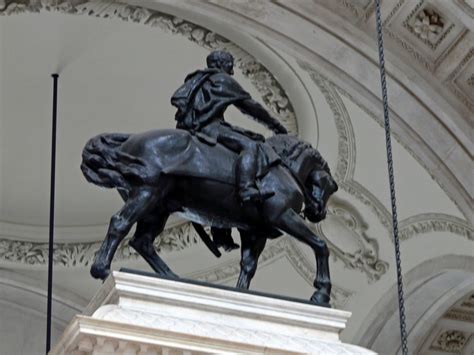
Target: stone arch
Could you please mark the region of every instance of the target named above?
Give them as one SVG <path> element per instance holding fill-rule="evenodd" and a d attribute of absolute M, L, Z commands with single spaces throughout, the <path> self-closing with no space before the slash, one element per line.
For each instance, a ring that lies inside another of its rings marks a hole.
<path fill-rule="evenodd" d="M 474 282 L 474 258 L 469 256 L 453 255 L 444 255 L 424 262 L 407 272 L 404 277 L 405 291 L 405 304 L 407 323 L 408 344 L 410 351 L 414 351 L 420 344 L 432 326 L 446 310 L 450 308 L 452 304 L 472 290 L 472 286 Z M 362 322 L 359 333 L 352 339 L 353 343 L 387 354 L 400 354 L 400 338 L 397 290 L 394 284 L 381 298 L 368 314 L 367 318 Z"/>

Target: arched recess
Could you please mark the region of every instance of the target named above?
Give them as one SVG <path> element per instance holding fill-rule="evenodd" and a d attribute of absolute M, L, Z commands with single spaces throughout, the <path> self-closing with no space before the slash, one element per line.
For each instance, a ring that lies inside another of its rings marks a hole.
<path fill-rule="evenodd" d="M 32 354 L 41 353 L 45 339 L 46 312 L 47 292 L 42 284 L 37 280 L 24 274 L 0 269 L 0 312 L 1 316 L 0 327 L 0 341 L 2 354 Z M 81 313 L 87 302 L 76 295 L 55 286 L 53 298 L 54 305 L 52 311 L 52 333 L 53 341 L 58 338 L 72 317 L 77 314 Z"/>
<path fill-rule="evenodd" d="M 11 0 L 4 2 L 4 8 L 0 10 L 0 15 L 16 15 L 24 13 L 39 13 L 43 11 L 58 12 L 65 14 L 91 16 L 104 19 L 115 18 L 148 26 L 155 27 L 159 30 L 182 36 L 202 47 L 209 49 L 224 49 L 230 51 L 236 59 L 237 66 L 250 80 L 260 93 L 264 102 L 293 134 L 297 134 L 300 123 L 307 126 L 306 122 L 316 121 L 316 112 L 310 102 L 309 94 L 300 80 L 294 75 L 291 66 L 282 59 L 276 52 L 259 40 L 240 31 L 233 31 L 230 26 L 216 26 L 217 22 L 212 19 L 183 12 L 168 4 L 143 1 L 137 2 L 129 1 L 91 0 L 61 0 L 52 2 L 47 0 Z M 310 128 L 317 134 L 317 125 Z M 299 122 L 298 117 L 304 118 Z"/>
<path fill-rule="evenodd" d="M 267 105 L 292 133 L 297 134 L 299 129 L 312 132 L 317 136 L 317 118 L 315 108 L 309 103 L 311 99 L 303 84 L 293 73 L 293 68 L 273 50 L 251 36 L 227 28 L 221 32 L 209 25 L 212 21 L 202 18 L 185 17 L 186 19 L 179 18 L 179 12 L 168 11 L 170 7 L 143 2 L 134 3 L 125 1 L 79 0 L 44 1 L 40 0 L 0 1 L 0 8 L 6 4 L 6 11 L 0 11 L 0 15 L 20 15 L 25 12 L 40 13 L 45 11 L 56 12 L 66 15 L 80 15 L 97 17 L 106 21 L 110 18 L 136 23 L 144 26 L 155 27 L 157 31 L 165 31 L 179 36 L 183 36 L 190 41 L 206 49 L 223 48 L 232 52 L 236 58 L 238 67 L 256 88 Z M 47 226 L 34 223 L 23 224 L 0 221 L 0 236 L 5 238 L 0 240 L 0 254 L 9 256 L 11 250 L 16 248 L 10 241 L 15 240 L 30 241 L 39 239 L 43 241 L 47 240 Z M 104 225 L 99 227 L 95 225 L 63 226 L 57 230 L 58 241 L 76 242 L 86 240 L 92 242 L 102 238 Z M 31 245 L 40 254 L 44 253 L 42 246 Z M 11 255 L 12 262 L 20 261 L 17 256 Z"/>
<path fill-rule="evenodd" d="M 43 1 L 39 0 L 0 1 L 0 5 L 6 5 L 6 11 L 0 11 L 0 15 L 20 15 L 25 12 L 58 12 L 65 14 L 91 16 L 104 19 L 113 18 L 135 23 L 145 26 L 156 27 L 156 31 L 163 31 L 182 36 L 206 49 L 223 48 L 232 52 L 237 60 L 237 64 L 244 75 L 248 77 L 252 83 L 260 93 L 262 99 L 267 105 L 292 133 L 297 134 L 299 128 L 317 134 L 317 118 L 315 108 L 309 103 L 311 99 L 303 84 L 293 73 L 293 68 L 275 52 L 255 38 L 240 32 L 227 31 L 218 32 L 208 24 L 212 22 L 202 18 L 188 18 L 184 20 L 178 17 L 176 11 L 167 12 L 168 6 L 140 2 L 133 6 L 133 2 L 122 1 L 80 0 Z M 0 234 L 10 239 L 27 240 L 47 239 L 47 227 L 33 223 L 23 224 L 0 221 Z M 65 225 L 58 233 L 58 241 L 75 242 L 80 240 L 95 241 L 102 237 L 102 233 L 97 233 L 97 226 L 82 225 L 71 227 Z"/>
<path fill-rule="evenodd" d="M 405 289 L 405 300 L 408 346 L 411 352 L 420 347 L 428 332 L 436 322 L 454 303 L 474 289 L 474 258 L 469 256 L 451 255 L 444 255 L 424 262 L 407 272 L 404 277 Z M 390 290 L 383 295 L 378 303 L 374 306 L 360 326 L 360 330 L 352 339 L 353 343 L 369 348 L 384 354 L 401 354 L 400 347 L 400 338 L 398 304 L 396 284 Z"/>

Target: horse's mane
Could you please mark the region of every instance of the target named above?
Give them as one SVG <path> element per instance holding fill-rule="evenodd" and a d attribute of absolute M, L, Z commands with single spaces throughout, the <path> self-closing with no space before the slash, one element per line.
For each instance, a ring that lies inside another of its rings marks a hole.
<path fill-rule="evenodd" d="M 110 188 L 116 187 L 126 190 L 130 188 L 128 180 L 140 181 L 145 174 L 146 164 L 141 158 L 130 155 L 117 149 L 130 137 L 130 134 L 110 133 L 112 134 L 102 134 L 92 138 L 88 141 L 82 153 L 82 157 L 81 170 L 88 181 L 103 187 Z"/>
<path fill-rule="evenodd" d="M 280 157 L 285 165 L 295 172 L 300 170 L 303 161 L 299 159 L 303 154 L 313 159 L 318 168 L 323 170 L 330 174 L 330 169 L 328 163 L 324 160 L 319 152 L 308 143 L 294 136 L 286 135 L 276 135 L 267 139 L 266 141 L 275 151 Z"/>

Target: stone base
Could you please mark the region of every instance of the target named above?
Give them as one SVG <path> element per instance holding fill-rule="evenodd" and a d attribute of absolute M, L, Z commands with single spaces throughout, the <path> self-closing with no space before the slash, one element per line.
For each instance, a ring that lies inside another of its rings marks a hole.
<path fill-rule="evenodd" d="M 325 354 L 375 354 L 371 351 L 343 343 L 339 340 L 339 335 L 351 313 L 316 306 L 305 302 L 296 302 L 259 295 L 123 272 L 113 272 L 94 297 L 84 313 L 75 317 L 49 355 L 69 354 L 82 355 L 122 354 L 145 355 L 159 354 L 262 353 L 281 354 L 302 353 Z"/>

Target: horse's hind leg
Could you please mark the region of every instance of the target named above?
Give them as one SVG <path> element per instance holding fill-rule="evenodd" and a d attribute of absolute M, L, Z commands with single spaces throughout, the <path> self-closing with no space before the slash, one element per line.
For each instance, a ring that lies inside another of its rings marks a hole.
<path fill-rule="evenodd" d="M 155 205 L 159 197 L 157 189 L 147 187 L 143 187 L 134 191 L 129 197 L 125 204 L 120 211 L 111 217 L 107 235 L 96 255 L 94 262 L 91 268 L 91 274 L 94 278 L 105 279 L 108 275 L 110 271 L 110 266 L 114 255 L 119 244 L 128 233 L 135 222 L 148 213 Z"/>
<path fill-rule="evenodd" d="M 329 303 L 330 299 L 331 285 L 328 260 L 329 258 L 329 251 L 325 242 L 312 232 L 306 225 L 304 221 L 297 213 L 290 209 L 289 209 L 278 218 L 275 222 L 278 228 L 286 232 L 292 236 L 305 243 L 311 247 L 315 253 L 317 266 L 317 273 L 314 285 L 317 290 L 311 297 L 311 301 L 319 305 L 330 307 Z"/>
<path fill-rule="evenodd" d="M 236 288 L 241 288 L 248 289 L 251 281 L 255 274 L 257 267 L 259 257 L 265 246 L 266 242 L 266 238 L 258 236 L 252 233 L 246 231 L 240 230 L 241 238 L 241 261 L 240 263 L 241 269 Z"/>
<path fill-rule="evenodd" d="M 146 219 L 139 220 L 137 223 L 137 227 L 134 235 L 128 244 L 132 247 L 144 258 L 154 271 L 160 275 L 170 277 L 179 277 L 172 272 L 168 266 L 160 257 L 156 252 L 153 243 L 155 239 L 163 230 L 170 214 L 164 213 L 162 214 L 148 216 Z"/>

